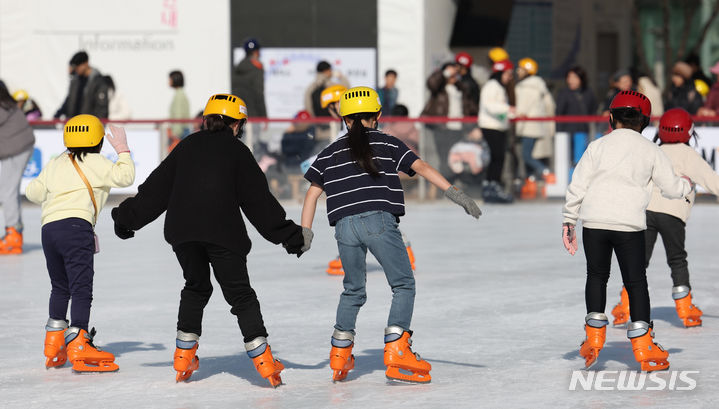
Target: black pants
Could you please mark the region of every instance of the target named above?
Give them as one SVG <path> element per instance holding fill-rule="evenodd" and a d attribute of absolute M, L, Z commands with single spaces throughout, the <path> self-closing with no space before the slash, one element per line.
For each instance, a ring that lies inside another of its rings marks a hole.
<path fill-rule="evenodd" d="M 585 289 L 585 298 L 587 313 L 594 312 L 604 312 L 606 305 L 606 287 L 610 273 L 612 251 L 616 254 L 624 285 L 628 293 L 630 306 L 631 321 L 641 321 L 650 322 L 650 302 L 647 285 L 645 255 L 645 237 L 643 231 L 635 232 L 624 232 L 609 230 L 583 228 L 583 244 L 587 261 L 587 279 Z"/>
<path fill-rule="evenodd" d="M 51 292 L 49 302 L 49 318 L 65 321 L 70 299 L 72 299 L 71 310 L 71 325 L 87 331 L 88 327 L 93 296 L 94 258 L 95 243 L 91 224 L 84 219 L 76 218 L 68 218 L 45 224 L 42 228 L 42 244 L 51 283 Z"/>
<path fill-rule="evenodd" d="M 246 258 L 223 247 L 209 243 L 199 242 L 191 242 L 173 246 L 173 249 L 183 270 L 185 285 L 181 293 L 177 329 L 182 331 L 201 335 L 203 311 L 211 296 L 213 289 L 210 279 L 210 264 L 214 272 L 215 277 L 221 288 L 225 299 L 231 307 L 231 313 L 237 317 L 238 323 L 244 338 L 244 342 L 248 342 L 260 336 L 267 336 L 260 309 L 260 305 L 255 292 L 250 285 L 246 264 Z"/>
<path fill-rule="evenodd" d="M 658 234 L 661 235 L 666 254 L 667 262 L 670 268 L 674 286 L 690 286 L 689 281 L 689 275 L 687 257 L 687 253 L 685 249 L 685 223 L 680 219 L 669 214 L 646 211 L 647 229 L 645 232 L 646 248 L 646 264 L 648 267 Z"/>
<path fill-rule="evenodd" d="M 501 180 L 507 146 L 507 132 L 490 129 L 481 128 L 482 134 L 489 145 L 490 149 L 490 163 L 487 172 L 487 180 L 491 182 L 493 181 L 501 184 Z"/>

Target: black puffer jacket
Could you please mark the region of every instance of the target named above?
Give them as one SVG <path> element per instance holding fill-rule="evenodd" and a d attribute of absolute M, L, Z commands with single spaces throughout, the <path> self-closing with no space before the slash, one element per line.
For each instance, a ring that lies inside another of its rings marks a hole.
<path fill-rule="evenodd" d="M 212 243 L 245 255 L 250 251 L 251 245 L 240 209 L 265 239 L 276 244 L 282 243 L 294 247 L 301 247 L 303 242 L 302 229 L 292 221 L 287 219 L 285 211 L 269 190 L 266 179 L 249 149 L 228 130 L 219 132 L 201 131 L 191 135 L 180 142 L 165 160 L 154 170 L 143 184 L 139 186 L 137 195 L 122 202 L 113 212 L 115 222 L 132 230 L 138 230 L 167 211 L 164 229 L 165 239 L 174 246 L 182 243 L 196 241 Z"/>

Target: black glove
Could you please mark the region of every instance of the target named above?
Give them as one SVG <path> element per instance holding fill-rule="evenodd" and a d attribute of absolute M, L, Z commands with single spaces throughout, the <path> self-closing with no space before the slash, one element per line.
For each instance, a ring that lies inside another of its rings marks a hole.
<path fill-rule="evenodd" d="M 125 240 L 134 237 L 135 233 L 131 230 L 127 228 L 120 224 L 117 220 L 118 208 L 112 208 L 111 215 L 114 221 L 114 229 L 116 236 L 123 240 Z"/>
<path fill-rule="evenodd" d="M 302 250 L 305 245 L 305 239 L 303 233 L 303 229 L 298 225 L 296 232 L 289 238 L 287 242 L 283 243 L 283 247 L 284 247 L 288 254 L 296 254 L 298 258 L 303 254 L 303 250 Z"/>

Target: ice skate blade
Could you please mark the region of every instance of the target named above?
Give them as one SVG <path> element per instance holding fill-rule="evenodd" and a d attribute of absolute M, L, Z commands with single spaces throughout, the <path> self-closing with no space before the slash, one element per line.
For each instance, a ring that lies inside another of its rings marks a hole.
<path fill-rule="evenodd" d="M 349 360 L 345 360 L 345 359 L 338 356 L 334 358 L 341 358 L 334 361 L 345 362 L 340 369 L 332 368 L 332 364 L 333 360 L 331 359 L 330 365 L 333 370 L 333 374 L 332 378 L 333 382 L 341 381 L 346 378 L 350 370 L 354 369 L 355 358 L 354 355 L 351 355 Z M 341 365 L 335 365 L 338 367 Z"/>
<path fill-rule="evenodd" d="M 392 381 L 396 381 L 408 383 L 429 383 L 431 380 L 431 375 L 428 373 L 418 372 L 402 368 L 394 367 L 388 367 L 385 374 L 388 380 Z"/>
<path fill-rule="evenodd" d="M 583 356 L 585 359 L 585 365 L 584 369 L 587 370 L 589 369 L 596 364 L 601 349 L 598 349 L 592 348 L 589 352 L 588 356 Z"/>
<path fill-rule="evenodd" d="M 58 355 L 54 357 L 46 359 L 46 369 L 62 367 L 67 361 L 66 353 L 64 356 Z"/>
<path fill-rule="evenodd" d="M 701 326 L 702 326 L 702 320 L 700 319 L 686 318 L 682 320 L 685 327 L 686 328 Z"/>
<path fill-rule="evenodd" d="M 280 375 L 279 374 L 279 370 L 276 374 L 270 375 L 267 379 L 272 387 L 276 389 L 277 388 L 281 385 L 282 385 L 282 380 Z"/>
<path fill-rule="evenodd" d="M 646 372 L 661 371 L 668 370 L 670 365 L 668 361 L 664 360 L 657 361 L 653 360 L 643 361 L 640 363 L 641 371 Z"/>
<path fill-rule="evenodd" d="M 199 357 L 195 356 L 192 361 L 188 367 L 185 371 L 177 371 L 176 380 L 177 383 L 182 382 L 189 379 L 194 371 L 199 368 Z"/>
<path fill-rule="evenodd" d="M 72 370 L 76 373 L 94 373 L 111 372 L 115 372 L 119 370 L 119 366 L 115 363 L 110 361 L 103 361 L 87 363 L 81 360 L 77 360 L 73 362 Z"/>

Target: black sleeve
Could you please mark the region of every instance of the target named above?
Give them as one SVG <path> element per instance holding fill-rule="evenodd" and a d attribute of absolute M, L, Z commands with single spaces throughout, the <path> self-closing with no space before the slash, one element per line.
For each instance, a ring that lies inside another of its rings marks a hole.
<path fill-rule="evenodd" d="M 138 230 L 158 218 L 167 208 L 174 181 L 175 165 L 177 152 L 180 147 L 179 144 L 164 161 L 163 160 L 160 164 L 138 188 L 138 193 L 133 197 L 128 198 L 121 203 L 113 214 L 115 222 L 131 230 Z"/>
<path fill-rule="evenodd" d="M 271 193 L 265 176 L 247 147 L 243 146 L 240 158 L 237 193 L 241 208 L 247 218 L 262 236 L 267 240 L 275 244 L 283 244 L 299 242 L 302 238 L 302 229 L 291 220 L 287 220 L 285 210 Z"/>

